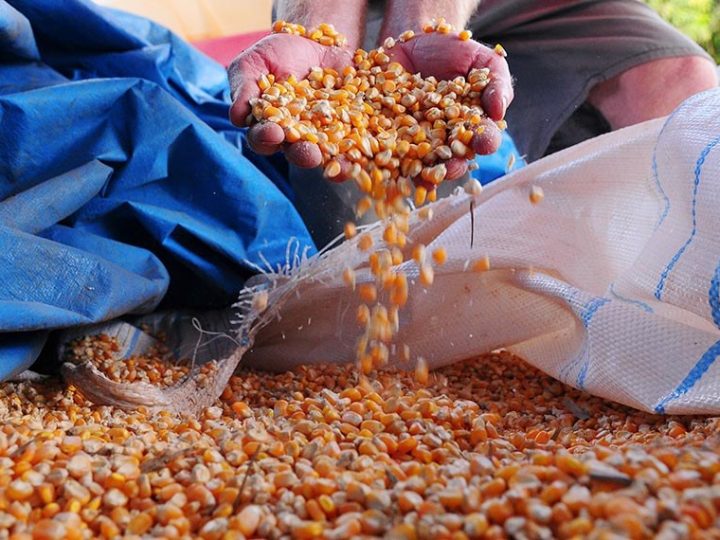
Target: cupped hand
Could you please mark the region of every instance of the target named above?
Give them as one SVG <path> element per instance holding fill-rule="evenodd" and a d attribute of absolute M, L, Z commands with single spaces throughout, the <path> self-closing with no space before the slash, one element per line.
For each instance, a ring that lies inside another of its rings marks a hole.
<path fill-rule="evenodd" d="M 472 69 L 488 68 L 490 72 L 490 81 L 483 91 L 481 98 L 483 108 L 489 119 L 480 124 L 472 140 L 472 148 L 477 154 L 484 155 L 494 153 L 500 146 L 502 134 L 495 122 L 503 119 L 507 108 L 514 96 L 509 68 L 504 55 L 474 40 L 460 40 L 456 34 L 445 34 L 434 32 L 420 34 L 407 41 L 398 41 L 392 48 L 385 50 L 389 57 L 400 64 L 412 73 L 419 73 L 424 77 L 432 76 L 439 80 L 450 80 L 460 76 L 467 77 Z M 447 169 L 446 179 L 452 180 L 461 176 L 467 171 L 468 161 L 458 158 L 453 158 L 446 163 Z"/>
<path fill-rule="evenodd" d="M 352 64 L 352 52 L 347 48 L 323 46 L 316 42 L 297 35 L 282 33 L 275 33 L 265 37 L 239 55 L 231 64 L 228 71 L 233 101 L 230 111 L 230 119 L 236 126 L 244 126 L 251 111 L 250 99 L 259 97 L 262 93 L 257 81 L 264 75 L 273 74 L 276 79 L 283 79 L 293 75 L 299 79 L 305 78 L 313 67 L 331 68 L 340 71 L 346 66 Z M 321 165 L 322 155 L 318 146 L 305 141 L 289 144 L 285 142 L 285 134 L 283 128 L 272 122 L 256 124 L 249 130 L 248 141 L 251 148 L 258 154 L 269 155 L 283 149 L 288 160 L 300 167 L 311 168 Z"/>

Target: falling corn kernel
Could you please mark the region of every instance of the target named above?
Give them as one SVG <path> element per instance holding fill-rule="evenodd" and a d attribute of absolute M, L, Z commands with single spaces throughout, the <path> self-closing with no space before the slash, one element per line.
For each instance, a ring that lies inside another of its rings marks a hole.
<path fill-rule="evenodd" d="M 429 370 L 427 362 L 424 357 L 420 356 L 417 359 L 415 370 L 415 378 L 417 382 L 423 385 L 427 384 L 429 380 Z"/>
<path fill-rule="evenodd" d="M 375 302 L 377 299 L 377 289 L 375 285 L 370 283 L 365 283 L 357 286 L 359 296 L 362 301 L 369 303 Z"/>
<path fill-rule="evenodd" d="M 361 304 L 358 308 L 356 314 L 356 320 L 361 326 L 365 326 L 368 322 L 370 318 L 370 311 L 367 305 Z"/>
<path fill-rule="evenodd" d="M 358 242 L 358 248 L 363 251 L 367 251 L 368 250 L 372 247 L 373 243 L 372 237 L 368 234 L 363 234 L 360 238 Z"/>
<path fill-rule="evenodd" d="M 508 172 L 512 170 L 515 164 L 516 158 L 515 159 L 515 154 L 511 154 L 508 160 L 506 167 L 506 172 Z"/>
<path fill-rule="evenodd" d="M 358 217 L 363 217 L 372 206 L 371 198 L 366 197 L 362 197 L 358 202 L 356 206 L 356 213 Z"/>
<path fill-rule="evenodd" d="M 346 285 L 350 287 L 354 290 L 356 281 L 355 273 L 353 269 L 348 267 L 343 272 L 343 280 Z"/>
<path fill-rule="evenodd" d="M 408 299 L 408 285 L 407 278 L 404 273 L 398 273 L 393 280 L 393 286 L 390 299 L 391 303 L 398 306 L 402 306 L 406 304 Z"/>
<path fill-rule="evenodd" d="M 471 178 L 463 185 L 465 193 L 473 196 L 477 196 L 481 194 L 483 189 L 481 183 L 477 179 Z"/>
<path fill-rule="evenodd" d="M 344 232 L 345 238 L 349 240 L 350 239 L 354 237 L 357 233 L 357 228 L 355 224 L 351 222 L 347 222 L 344 227 Z"/>
<path fill-rule="evenodd" d="M 426 257 L 426 248 L 424 244 L 416 244 L 412 250 L 412 257 L 415 262 L 419 265 L 424 264 Z"/>
<path fill-rule="evenodd" d="M 419 279 L 420 277 L 420 283 L 425 286 L 429 286 L 433 284 L 434 278 L 434 272 L 432 267 L 428 264 L 423 264 L 420 268 Z"/>
<path fill-rule="evenodd" d="M 529 198 L 532 204 L 537 204 L 541 202 L 544 198 L 544 193 L 541 187 L 535 185 L 531 187 Z"/>
<path fill-rule="evenodd" d="M 424 207 L 419 210 L 418 215 L 420 219 L 427 221 L 432 221 L 433 217 L 434 217 L 434 213 L 433 209 L 428 207 Z"/>
<path fill-rule="evenodd" d="M 439 265 L 444 264 L 447 260 L 447 252 L 445 248 L 441 247 L 436 249 L 432 252 L 432 256 L 435 263 Z"/>
<path fill-rule="evenodd" d="M 490 270 L 490 260 L 488 255 L 486 255 L 480 259 L 476 261 L 472 264 L 472 270 L 476 272 L 484 272 Z"/>

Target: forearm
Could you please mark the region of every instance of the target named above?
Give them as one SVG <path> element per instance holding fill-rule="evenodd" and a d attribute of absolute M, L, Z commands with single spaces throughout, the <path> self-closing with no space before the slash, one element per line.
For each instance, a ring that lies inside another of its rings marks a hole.
<path fill-rule="evenodd" d="M 406 30 L 421 31 L 423 24 L 441 17 L 459 30 L 465 27 L 471 16 L 480 3 L 480 0 L 389 0 L 381 33 L 381 40 L 389 36 L 396 37 Z"/>
<path fill-rule="evenodd" d="M 327 0 L 276 0 L 276 15 L 278 19 L 304 25 L 308 30 L 322 23 L 329 23 L 334 25 L 335 29 L 347 38 L 349 47 L 355 49 L 359 47 L 363 40 L 367 7 L 367 0 L 342 0 L 331 2 Z"/>

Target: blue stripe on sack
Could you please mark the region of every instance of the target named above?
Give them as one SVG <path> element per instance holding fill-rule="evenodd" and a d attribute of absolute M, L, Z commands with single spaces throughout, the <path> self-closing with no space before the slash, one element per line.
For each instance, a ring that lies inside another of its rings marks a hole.
<path fill-rule="evenodd" d="M 720 262 L 719 262 L 710 284 L 708 301 L 711 311 L 714 324 L 720 329 Z"/>
<path fill-rule="evenodd" d="M 718 341 L 706 351 L 681 383 L 669 394 L 660 400 L 660 401 L 655 407 L 655 412 L 659 414 L 664 414 L 667 403 L 676 399 L 689 391 L 704 375 L 720 354 L 720 341 Z"/>
<path fill-rule="evenodd" d="M 586 329 L 588 328 L 593 318 L 601 307 L 610 302 L 610 299 L 601 297 L 597 297 L 591 301 L 584 307 L 581 319 Z M 576 381 L 578 387 L 584 390 L 585 381 L 590 363 L 586 360 L 583 364 L 578 374 Z"/>
<path fill-rule="evenodd" d="M 587 339 L 585 339 L 581 349 L 577 356 L 567 363 L 560 369 L 558 373 L 559 377 L 563 382 L 570 383 L 569 378 L 570 373 L 577 364 L 581 362 L 584 358 L 586 354 L 587 350 Z"/>
<path fill-rule="evenodd" d="M 670 200 L 660 182 L 657 167 L 657 145 L 667 124 L 667 121 L 663 126 L 653 149 L 652 166 L 654 180 L 657 188 L 664 200 L 665 205 L 658 222 L 655 227 L 656 231 L 664 221 L 669 213 L 670 207 Z M 672 117 L 675 113 L 668 118 L 668 123 Z"/>
<path fill-rule="evenodd" d="M 652 168 L 653 172 L 653 176 L 656 185 L 665 202 L 665 206 L 657 224 L 654 230 L 657 230 L 664 221 L 669 213 L 671 202 L 660 182 L 657 167 L 657 148 L 660 141 L 665 130 L 677 114 L 681 111 L 684 113 L 684 108 L 677 108 L 668 116 L 661 129 L 653 148 Z"/>
<path fill-rule="evenodd" d="M 610 287 L 610 292 L 613 297 L 625 303 L 635 305 L 639 307 L 648 313 L 654 313 L 654 309 L 647 304 L 641 301 L 628 298 L 623 296 L 619 294 L 615 291 L 615 282 Z"/>
<path fill-rule="evenodd" d="M 581 319 L 583 323 L 586 328 L 588 327 L 592 319 L 600 308 L 604 305 L 611 301 L 610 299 L 602 297 L 596 297 L 585 305 L 581 314 Z"/>
<path fill-rule="evenodd" d="M 586 359 L 587 345 L 586 339 L 582 348 L 578 355 L 571 361 L 564 366 L 559 372 L 560 377 L 567 382 L 569 372 L 581 361 L 586 360 L 580 370 L 576 379 L 576 383 L 580 388 L 584 388 L 584 381 L 587 373 L 588 363 Z M 596 297 L 584 304 L 580 310 L 579 315 L 584 327 L 587 329 L 590 323 L 597 312 L 602 306 L 610 302 L 610 298 Z"/>
<path fill-rule="evenodd" d="M 720 354 L 720 341 L 718 341 L 705 352 L 683 380 L 672 392 L 661 399 L 655 407 L 655 412 L 661 414 L 665 412 L 665 407 L 669 402 L 674 400 L 691 390 L 695 384 L 699 381 L 715 361 Z M 716 268 L 710 284 L 708 295 L 708 302 L 710 306 L 713 320 L 716 326 L 720 329 L 720 261 Z"/>
<path fill-rule="evenodd" d="M 700 175 L 707 156 L 712 149 L 720 142 L 720 137 L 717 137 L 704 148 L 699 157 L 696 163 L 694 171 L 694 181 L 692 203 L 692 229 L 689 237 L 673 257 L 661 274 L 660 279 L 656 287 L 655 296 L 658 300 L 661 300 L 666 281 L 669 275 L 697 233 L 697 216 L 696 211 L 697 201 L 697 197 L 700 181 Z"/>

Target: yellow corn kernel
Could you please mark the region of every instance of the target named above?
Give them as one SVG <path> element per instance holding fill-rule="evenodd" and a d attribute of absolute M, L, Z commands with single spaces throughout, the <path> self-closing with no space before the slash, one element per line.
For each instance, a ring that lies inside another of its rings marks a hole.
<path fill-rule="evenodd" d="M 348 267 L 343 272 L 343 280 L 346 285 L 350 287 L 354 290 L 356 281 L 355 274 L 354 270 Z"/>
<path fill-rule="evenodd" d="M 440 265 L 444 264 L 447 260 L 447 252 L 445 248 L 441 247 L 436 249 L 432 252 L 432 256 L 435 263 Z"/>
<path fill-rule="evenodd" d="M 365 302 L 371 303 L 377 301 L 377 290 L 374 284 L 369 283 L 365 283 L 358 286 L 358 294 L 361 299 Z"/>
<path fill-rule="evenodd" d="M 335 160 L 331 160 L 326 166 L 324 172 L 325 176 L 329 178 L 335 178 L 340 174 L 341 170 L 341 166 L 339 162 Z"/>
<path fill-rule="evenodd" d="M 420 268 L 419 279 L 420 277 L 420 283 L 426 286 L 432 285 L 434 278 L 434 272 L 432 267 L 428 264 L 422 264 Z"/>
<path fill-rule="evenodd" d="M 505 57 L 507 57 L 507 53 L 505 49 L 499 43 L 497 44 L 496 44 L 494 48 L 494 52 L 499 55 Z"/>
<path fill-rule="evenodd" d="M 540 186 L 532 186 L 529 197 L 531 203 L 536 204 L 541 203 L 544 198 L 544 192 Z"/>
<path fill-rule="evenodd" d="M 363 251 L 366 251 L 372 247 L 373 243 L 372 237 L 368 234 L 363 234 L 359 239 L 358 244 L 358 248 Z"/>
<path fill-rule="evenodd" d="M 419 383 L 424 385 L 428 383 L 429 379 L 429 368 L 427 362 L 424 357 L 418 357 L 415 369 L 415 378 Z"/>
<path fill-rule="evenodd" d="M 485 256 L 478 260 L 473 263 L 472 267 L 473 271 L 478 272 L 484 272 L 490 270 L 490 261 L 489 256 L 485 255 Z"/>

